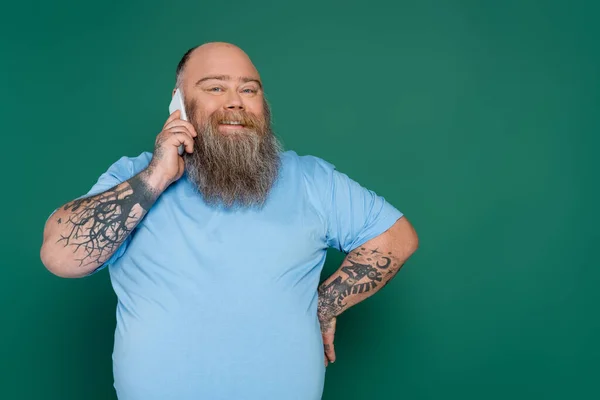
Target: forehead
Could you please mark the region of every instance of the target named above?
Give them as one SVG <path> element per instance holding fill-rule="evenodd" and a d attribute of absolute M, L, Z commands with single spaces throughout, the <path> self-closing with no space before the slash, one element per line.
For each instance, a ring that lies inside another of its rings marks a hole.
<path fill-rule="evenodd" d="M 256 79 L 260 79 L 258 72 L 248 56 L 240 50 L 235 48 L 222 47 L 210 49 L 199 49 L 191 55 L 184 70 L 183 77 L 183 81 L 186 86 L 192 84 L 206 76 L 224 75 L 229 76 L 236 80 L 241 77 L 251 77 Z"/>

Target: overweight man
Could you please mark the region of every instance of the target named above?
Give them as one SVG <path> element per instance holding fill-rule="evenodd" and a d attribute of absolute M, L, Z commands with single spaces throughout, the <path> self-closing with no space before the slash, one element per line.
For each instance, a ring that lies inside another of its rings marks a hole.
<path fill-rule="evenodd" d="M 272 130 L 270 113 L 259 74 L 246 53 L 233 44 L 205 43 L 186 52 L 176 69 L 176 88 L 183 90 L 188 119 L 182 119 L 179 110 L 170 115 L 156 138 L 154 150 L 134 157 L 123 157 L 110 166 L 86 195 L 62 205 L 46 220 L 40 258 L 47 269 L 61 278 L 88 277 L 107 266 L 118 301 L 113 356 L 114 387 L 120 400 L 288 400 L 316 400 L 322 397 L 326 366 L 335 360 L 333 341 L 337 316 L 387 285 L 417 248 L 417 234 L 405 216 L 382 197 L 358 184 L 323 159 L 284 150 Z M 321 272 L 329 246 L 347 254 L 339 269 L 319 286 Z"/>

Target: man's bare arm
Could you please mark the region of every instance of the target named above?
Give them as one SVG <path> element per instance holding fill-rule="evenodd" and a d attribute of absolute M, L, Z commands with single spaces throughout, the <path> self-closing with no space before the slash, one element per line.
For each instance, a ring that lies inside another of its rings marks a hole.
<path fill-rule="evenodd" d="M 58 276 L 74 278 L 88 275 L 110 258 L 142 219 L 164 189 L 166 184 L 159 175 L 151 173 L 151 169 L 147 169 L 130 179 L 100 194 L 72 201 L 58 209 L 46 223 L 44 231 L 44 239 L 40 254 L 42 261 L 48 270 Z"/>
<path fill-rule="evenodd" d="M 336 317 L 349 308 L 371 296 L 387 284 L 397 273 L 408 259 L 416 250 L 418 246 L 418 240 L 415 230 L 405 217 L 401 217 L 390 229 L 347 254 L 340 268 L 319 286 L 318 315 L 324 330 L 328 329 L 328 324 Z"/>

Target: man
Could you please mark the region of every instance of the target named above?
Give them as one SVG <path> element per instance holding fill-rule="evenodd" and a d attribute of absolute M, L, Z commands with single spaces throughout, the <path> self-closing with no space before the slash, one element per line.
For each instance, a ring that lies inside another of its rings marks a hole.
<path fill-rule="evenodd" d="M 379 196 L 361 186 L 320 158 L 283 151 L 271 129 L 269 108 L 264 96 L 261 78 L 246 53 L 228 43 L 208 43 L 186 52 L 177 69 L 177 86 L 183 90 L 188 121 L 181 120 L 179 110 L 171 114 L 156 139 L 154 151 L 131 158 L 123 157 L 110 167 L 86 195 L 57 209 L 46 222 L 41 258 L 47 269 L 59 277 L 86 277 L 108 265 L 118 304 L 113 360 L 115 389 L 121 400 L 211 399 L 252 400 L 321 399 L 326 365 L 335 361 L 333 342 L 337 316 L 383 287 L 417 248 L 417 235 L 405 216 Z M 328 246 L 348 254 L 340 268 L 319 287 L 320 274 Z M 178 146 L 184 145 L 185 153 L 179 156 Z"/>

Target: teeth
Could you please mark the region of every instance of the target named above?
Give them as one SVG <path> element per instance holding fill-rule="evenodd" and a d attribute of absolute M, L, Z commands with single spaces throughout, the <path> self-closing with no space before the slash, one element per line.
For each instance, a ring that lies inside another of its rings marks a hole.
<path fill-rule="evenodd" d="M 223 121 L 222 124 L 235 125 L 240 125 L 242 124 L 238 121 Z"/>

